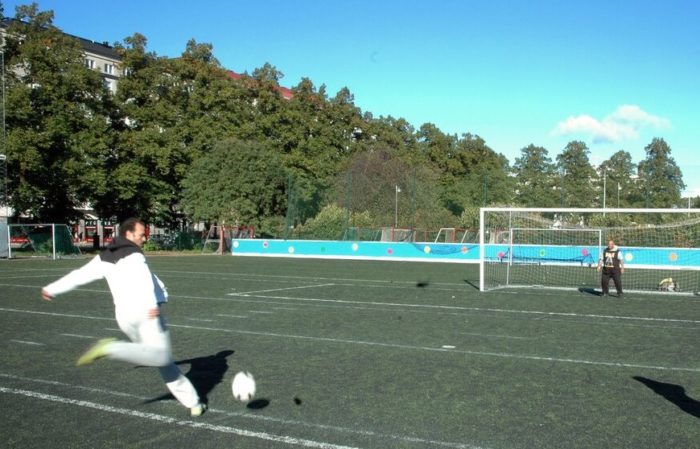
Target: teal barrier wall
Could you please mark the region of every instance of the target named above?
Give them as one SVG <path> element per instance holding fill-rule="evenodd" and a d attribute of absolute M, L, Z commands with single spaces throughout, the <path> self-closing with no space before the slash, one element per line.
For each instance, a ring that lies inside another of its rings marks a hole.
<path fill-rule="evenodd" d="M 291 257 L 340 258 L 359 259 L 449 262 L 478 263 L 479 257 L 479 244 L 416 243 L 398 242 L 330 241 L 241 239 L 232 241 L 232 255 Z"/>
<path fill-rule="evenodd" d="M 479 263 L 479 245 L 474 243 L 462 244 L 438 243 L 326 241 L 257 239 L 238 239 L 232 241 L 232 254 L 242 256 L 333 258 L 438 262 Z M 514 262 L 549 264 L 561 264 L 592 265 L 597 264 L 599 257 L 599 250 L 597 246 L 514 245 L 512 257 Z M 660 248 L 620 247 L 627 267 L 647 268 L 700 269 L 700 250 L 695 248 Z M 486 244 L 485 249 L 486 260 L 509 261 L 511 256 L 509 245 Z"/>

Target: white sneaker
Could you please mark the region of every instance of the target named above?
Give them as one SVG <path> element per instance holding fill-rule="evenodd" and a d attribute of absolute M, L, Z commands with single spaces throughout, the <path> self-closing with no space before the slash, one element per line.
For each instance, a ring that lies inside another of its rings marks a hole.
<path fill-rule="evenodd" d="M 190 409 L 190 415 L 193 417 L 198 417 L 202 415 L 207 409 L 207 405 L 203 403 L 200 403 L 195 406 L 191 408 Z"/>

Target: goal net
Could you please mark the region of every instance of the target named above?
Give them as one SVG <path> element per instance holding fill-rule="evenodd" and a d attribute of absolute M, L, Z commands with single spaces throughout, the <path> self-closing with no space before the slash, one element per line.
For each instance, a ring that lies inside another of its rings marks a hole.
<path fill-rule="evenodd" d="M 80 255 L 80 250 L 74 243 L 69 227 L 64 224 L 7 224 L 7 231 L 9 243 L 8 253 L 8 257 L 12 258 L 31 257 L 48 257 L 55 259 Z"/>
<path fill-rule="evenodd" d="M 482 208 L 481 213 L 480 236 L 480 287 L 481 291 L 506 287 L 526 287 L 576 289 L 594 292 L 600 291 L 600 275 L 596 269 L 602 253 L 609 240 L 613 240 L 620 250 L 624 262 L 623 289 L 629 292 L 668 292 L 697 294 L 700 287 L 700 209 L 594 209 Z"/>

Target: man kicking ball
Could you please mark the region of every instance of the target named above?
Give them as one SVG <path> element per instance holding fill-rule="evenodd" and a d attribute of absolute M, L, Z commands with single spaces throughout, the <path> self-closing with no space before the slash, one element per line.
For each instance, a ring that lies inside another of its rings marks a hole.
<path fill-rule="evenodd" d="M 101 339 L 78 359 L 77 366 L 86 365 L 104 357 L 144 366 L 157 367 L 169 390 L 177 400 L 190 410 L 191 417 L 200 416 L 206 409 L 206 404 L 202 403 L 193 385 L 180 371 L 172 359 L 170 338 L 165 321 L 160 312 L 160 305 L 167 301 L 167 293 L 162 282 L 150 271 L 141 248 L 146 239 L 144 223 L 134 217 L 121 223 L 119 234 L 107 248 L 85 265 L 43 288 L 41 297 L 48 301 L 77 287 L 102 278 L 106 279 L 113 297 L 116 319 L 121 330 L 127 335 L 131 342 L 112 339 Z"/>

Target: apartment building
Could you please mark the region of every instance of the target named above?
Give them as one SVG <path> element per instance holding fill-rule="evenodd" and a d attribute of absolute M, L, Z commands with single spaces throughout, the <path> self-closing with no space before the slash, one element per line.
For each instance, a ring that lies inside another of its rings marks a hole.
<path fill-rule="evenodd" d="M 122 76 L 122 70 L 119 68 L 120 58 L 116 50 L 105 42 L 101 43 L 65 33 L 64 34 L 77 40 L 80 44 L 84 52 L 85 64 L 88 68 L 99 71 L 106 87 L 112 92 L 116 92 L 118 78 Z M 5 18 L 0 21 L 0 33 L 4 34 L 11 23 L 17 19 Z"/>

